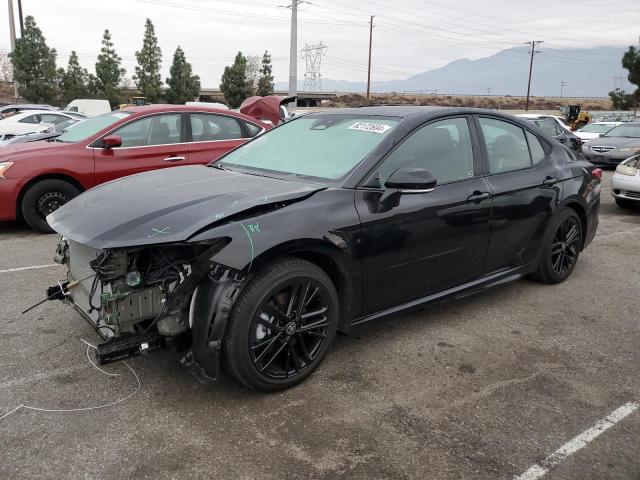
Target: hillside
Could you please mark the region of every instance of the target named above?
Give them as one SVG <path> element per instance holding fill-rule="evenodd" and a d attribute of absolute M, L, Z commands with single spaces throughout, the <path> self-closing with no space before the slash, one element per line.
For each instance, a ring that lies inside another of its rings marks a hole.
<path fill-rule="evenodd" d="M 527 46 L 503 50 L 491 56 L 475 60 L 463 59 L 454 61 L 440 68 L 426 71 L 403 80 L 379 81 L 372 81 L 372 92 L 429 92 L 466 94 L 477 95 L 486 94 L 490 87 L 492 94 L 505 95 L 522 95 L 526 93 L 529 62 Z M 614 86 L 614 77 L 626 77 L 626 72 L 621 66 L 621 58 L 627 47 L 599 47 L 583 49 L 557 49 L 545 48 L 535 57 L 532 87 L 532 95 L 545 96 L 559 96 L 561 81 L 566 81 L 564 95 L 579 97 L 605 97 Z M 323 78 L 323 91 L 361 92 L 366 90 L 366 82 L 352 82 Z M 275 88 L 287 89 L 287 82 L 279 82 Z M 298 88 L 302 88 L 302 80 Z"/>

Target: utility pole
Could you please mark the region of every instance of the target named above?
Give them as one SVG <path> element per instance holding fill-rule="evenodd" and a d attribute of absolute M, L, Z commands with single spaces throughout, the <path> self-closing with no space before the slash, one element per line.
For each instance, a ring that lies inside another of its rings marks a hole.
<path fill-rule="evenodd" d="M 17 0 L 18 6 L 18 12 L 20 27 L 20 36 L 21 38 L 24 34 L 24 28 L 23 15 L 22 4 L 22 0 Z"/>
<path fill-rule="evenodd" d="M 566 86 L 566 82 L 564 81 L 561 82 L 561 86 L 560 99 L 564 98 L 563 97 L 564 87 Z"/>
<path fill-rule="evenodd" d="M 292 0 L 292 4 L 286 8 L 291 8 L 291 22 L 290 45 L 289 83 L 288 96 L 297 97 L 297 18 L 297 9 L 298 5 L 305 2 L 301 0 Z M 294 99 L 289 105 L 289 110 L 294 110 L 297 106 L 297 100 Z"/>
<path fill-rule="evenodd" d="M 530 62 L 527 93 L 526 100 L 525 111 L 528 111 L 529 106 L 530 92 L 532 73 L 533 60 L 535 53 L 539 53 L 539 51 L 536 51 L 536 47 L 545 41 L 537 40 L 533 40 L 535 41 L 526 42 L 526 44 L 531 45 Z"/>
<path fill-rule="evenodd" d="M 16 37 L 14 15 L 13 4 L 13 0 L 8 0 L 8 9 L 9 23 L 10 37 L 11 53 L 15 50 Z M 13 81 L 14 85 L 14 94 L 16 101 L 18 97 L 18 85 L 15 79 L 15 71 L 14 73 L 14 77 Z"/>
<path fill-rule="evenodd" d="M 490 96 L 491 94 L 491 89 L 492 91 L 491 87 L 488 87 L 487 90 L 487 96 Z"/>
<path fill-rule="evenodd" d="M 367 87 L 366 99 L 369 100 L 370 96 L 371 72 L 371 68 L 372 46 L 372 37 L 373 23 L 374 15 L 370 15 L 370 32 L 369 41 L 368 64 Z"/>

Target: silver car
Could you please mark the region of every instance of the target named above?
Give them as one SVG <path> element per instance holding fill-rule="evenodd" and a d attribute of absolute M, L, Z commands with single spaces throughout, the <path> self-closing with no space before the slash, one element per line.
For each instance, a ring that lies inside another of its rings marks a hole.
<path fill-rule="evenodd" d="M 625 160 L 619 164 L 612 178 L 612 194 L 619 207 L 626 208 L 636 205 L 640 206 L 640 155 L 636 155 Z"/>
<path fill-rule="evenodd" d="M 586 142 L 583 146 L 583 155 L 592 163 L 600 165 L 617 165 L 629 157 L 640 153 L 640 123 L 624 123 L 612 129 L 598 138 Z"/>

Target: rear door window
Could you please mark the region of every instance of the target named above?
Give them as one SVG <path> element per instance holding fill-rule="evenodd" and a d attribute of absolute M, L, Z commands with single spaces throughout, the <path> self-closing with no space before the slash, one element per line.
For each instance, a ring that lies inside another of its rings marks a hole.
<path fill-rule="evenodd" d="M 240 139 L 244 137 L 243 132 L 238 121 L 235 118 L 227 116 L 210 114 L 201 114 L 195 113 L 190 115 L 191 125 L 191 136 L 193 142 L 227 140 Z"/>
<path fill-rule="evenodd" d="M 496 174 L 528 168 L 532 166 L 532 160 L 524 129 L 508 122 L 491 118 L 480 117 L 479 120 L 487 151 L 488 165 L 490 174 Z"/>

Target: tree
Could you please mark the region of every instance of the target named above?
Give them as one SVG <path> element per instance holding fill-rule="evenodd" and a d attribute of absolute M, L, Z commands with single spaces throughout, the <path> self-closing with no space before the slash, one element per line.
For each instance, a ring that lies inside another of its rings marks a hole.
<path fill-rule="evenodd" d="M 622 58 L 622 65 L 628 72 L 628 78 L 629 82 L 637 86 L 636 90 L 633 94 L 635 98 L 634 105 L 634 114 L 637 109 L 640 99 L 640 49 L 635 48 L 634 46 L 630 46 L 629 48 Z"/>
<path fill-rule="evenodd" d="M 261 69 L 261 61 L 259 55 L 250 55 L 246 57 L 246 73 L 245 75 L 249 89 L 249 95 L 256 95 L 258 87 L 259 78 Z"/>
<path fill-rule="evenodd" d="M 0 48 L 0 82 L 13 82 L 13 70 L 10 56 L 4 48 Z"/>
<path fill-rule="evenodd" d="M 125 69 L 121 68 L 121 59 L 114 50 L 110 32 L 107 28 L 103 35 L 101 52 L 98 58 L 95 66 L 96 74 L 95 87 L 98 91 L 98 95 L 109 100 L 110 104 L 114 106 L 121 103 L 120 92 L 119 87 L 121 79 L 125 74 Z"/>
<path fill-rule="evenodd" d="M 169 87 L 166 93 L 166 98 L 169 103 L 174 103 L 181 104 L 194 99 L 199 95 L 200 87 L 200 81 L 199 76 L 192 74 L 192 68 L 180 46 L 178 46 L 173 57 L 173 62 L 170 71 L 170 77 L 165 80 Z"/>
<path fill-rule="evenodd" d="M 61 76 L 60 81 L 60 90 L 65 104 L 75 99 L 82 98 L 86 98 L 90 96 L 88 87 L 89 81 L 89 75 L 88 71 L 80 66 L 77 54 L 74 50 L 70 55 L 66 71 L 60 69 Z"/>
<path fill-rule="evenodd" d="M 14 78 L 19 84 L 18 93 L 27 100 L 36 103 L 52 103 L 56 95 L 56 58 L 57 54 L 55 49 L 49 48 L 41 31 L 36 25 L 33 15 L 25 17 L 23 36 L 16 41 L 15 48 L 10 55 L 13 67 Z"/>
<path fill-rule="evenodd" d="M 134 52 L 138 63 L 135 69 L 135 75 L 133 79 L 136 83 L 136 85 L 149 102 L 155 102 L 162 94 L 162 81 L 160 73 L 160 68 L 162 57 L 161 48 L 159 47 L 153 24 L 149 18 L 146 18 L 145 29 L 142 50 Z"/>
<path fill-rule="evenodd" d="M 611 100 L 613 109 L 616 110 L 629 110 L 633 107 L 634 103 L 634 95 L 627 93 L 619 88 L 617 88 L 614 90 L 609 92 L 609 96 Z"/>
<path fill-rule="evenodd" d="M 231 108 L 238 108 L 244 99 L 250 95 L 250 91 L 246 76 L 246 58 L 239 51 L 232 65 L 225 67 L 220 86 L 220 88 L 226 100 Z"/>
<path fill-rule="evenodd" d="M 271 95 L 274 91 L 274 78 L 272 74 L 272 68 L 271 57 L 266 49 L 262 58 L 262 63 L 260 71 L 261 76 L 258 81 L 257 93 L 255 94 L 262 96 L 266 96 Z"/>

